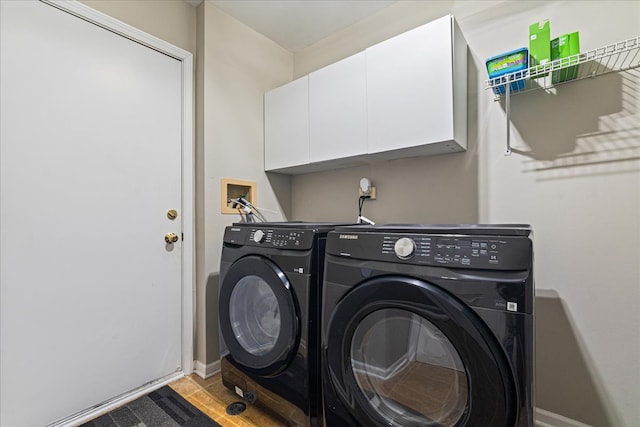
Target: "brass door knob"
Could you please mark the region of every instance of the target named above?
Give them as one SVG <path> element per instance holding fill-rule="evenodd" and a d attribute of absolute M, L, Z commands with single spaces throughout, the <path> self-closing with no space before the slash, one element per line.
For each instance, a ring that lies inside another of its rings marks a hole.
<path fill-rule="evenodd" d="M 178 235 L 174 233 L 170 232 L 165 234 L 164 239 L 167 244 L 172 244 L 177 242 L 178 240 Z"/>

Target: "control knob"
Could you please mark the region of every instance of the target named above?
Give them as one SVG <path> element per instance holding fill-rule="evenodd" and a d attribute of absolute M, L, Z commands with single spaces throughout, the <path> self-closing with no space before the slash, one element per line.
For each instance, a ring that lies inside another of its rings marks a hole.
<path fill-rule="evenodd" d="M 265 239 L 265 233 L 261 230 L 256 230 L 253 236 L 253 241 L 256 243 L 262 243 Z"/>
<path fill-rule="evenodd" d="M 413 240 L 404 236 L 403 238 L 398 239 L 394 245 L 394 252 L 398 258 L 405 259 L 410 258 L 414 254 L 415 250 L 415 244 Z"/>

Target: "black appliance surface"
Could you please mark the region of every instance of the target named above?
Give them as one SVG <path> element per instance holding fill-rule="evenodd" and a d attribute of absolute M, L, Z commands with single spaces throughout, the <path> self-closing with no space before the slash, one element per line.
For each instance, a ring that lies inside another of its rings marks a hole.
<path fill-rule="evenodd" d="M 325 422 L 328 427 L 355 426 L 533 426 L 534 306 L 533 251 L 529 225 L 399 225 L 338 227 L 327 235 L 322 317 L 322 373 Z"/>
<path fill-rule="evenodd" d="M 274 222 L 270 223 L 237 223 L 225 228 L 220 270 L 219 313 L 222 381 L 225 385 L 249 402 L 257 404 L 280 415 L 291 425 L 312 426 L 321 425 L 320 322 L 320 304 L 326 234 L 338 224 L 301 222 Z"/>

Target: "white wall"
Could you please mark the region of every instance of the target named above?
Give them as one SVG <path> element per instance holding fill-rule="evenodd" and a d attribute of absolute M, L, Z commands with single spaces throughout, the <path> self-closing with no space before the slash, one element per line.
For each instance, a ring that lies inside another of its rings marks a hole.
<path fill-rule="evenodd" d="M 199 112 L 202 116 L 197 127 L 199 166 L 202 174 L 200 184 L 202 199 L 198 209 L 199 221 L 201 226 L 197 278 L 197 304 L 196 359 L 204 363 L 210 363 L 219 360 L 217 316 L 217 283 L 224 230 L 225 226 L 240 220 L 239 215 L 221 214 L 220 182 L 223 177 L 257 182 L 257 205 L 269 221 L 282 220 L 288 208 L 289 177 L 274 176 L 270 182 L 264 171 L 263 128 L 263 93 L 292 79 L 293 65 L 292 54 L 218 9 L 206 1 L 198 8 L 198 19 L 202 29 L 202 43 L 199 47 L 202 75 L 198 77 L 197 97 L 203 96 L 197 101 Z M 273 189 L 283 188 L 282 198 L 278 199 Z"/>
<path fill-rule="evenodd" d="M 554 94 L 536 93 L 514 97 L 512 121 L 515 146 L 524 153 L 507 158 L 501 155 L 500 142 L 505 140 L 504 111 L 498 103 L 484 102 L 479 108 L 480 141 L 487 141 L 480 149 L 481 219 L 492 222 L 524 221 L 532 224 L 535 236 L 538 315 L 538 401 L 540 407 L 595 425 L 640 426 L 640 313 L 636 305 L 640 300 L 640 119 L 640 70 L 630 73 L 619 73 L 560 86 Z M 640 35 L 640 2 L 586 2 L 551 2 L 522 15 L 535 19 L 551 18 L 552 34 L 560 34 L 579 30 L 583 51 Z M 500 38 L 496 29 L 510 21 L 507 17 L 494 21 L 490 31 L 473 31 L 477 58 L 484 58 L 492 54 L 492 44 Z M 510 46 L 503 42 L 493 46 L 501 52 Z"/>
<path fill-rule="evenodd" d="M 357 181 L 367 175 L 378 188 L 378 199 L 365 204 L 364 214 L 378 222 L 484 222 L 531 223 L 534 230 L 537 332 L 536 397 L 538 407 L 596 426 L 640 426 L 640 292 L 640 70 L 618 73 L 559 86 L 553 93 L 535 92 L 512 97 L 512 145 L 519 151 L 508 157 L 503 156 L 506 133 L 505 109 L 484 87 L 486 76 L 484 59 L 528 44 L 528 25 L 549 17 L 553 36 L 579 30 L 582 52 L 639 35 L 640 2 L 630 1 L 506 1 L 438 1 L 420 2 L 402 1 L 296 54 L 294 79 L 361 50 L 377 42 L 448 13 L 455 14 L 469 46 L 468 153 L 376 163 L 362 167 L 297 176 L 292 179 L 292 220 L 354 220 L 356 213 Z"/>

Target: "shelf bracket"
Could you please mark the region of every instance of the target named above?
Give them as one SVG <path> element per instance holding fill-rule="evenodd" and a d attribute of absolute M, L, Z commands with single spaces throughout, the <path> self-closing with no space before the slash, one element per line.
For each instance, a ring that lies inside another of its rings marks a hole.
<path fill-rule="evenodd" d="M 510 89 L 511 83 L 507 82 L 505 85 L 505 99 L 506 121 L 506 147 L 504 152 L 504 156 L 510 156 L 512 153 L 510 142 L 510 129 L 511 125 L 510 114 Z"/>

